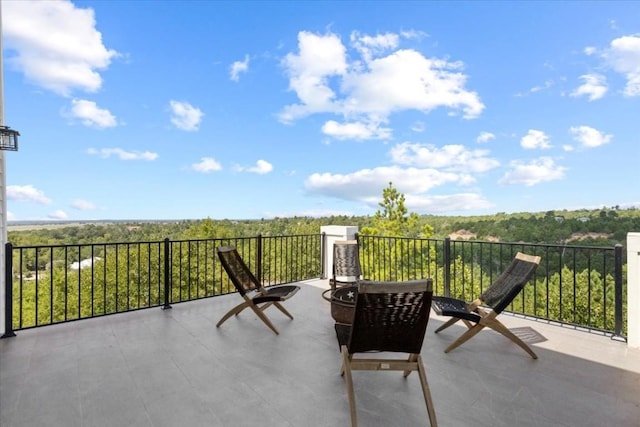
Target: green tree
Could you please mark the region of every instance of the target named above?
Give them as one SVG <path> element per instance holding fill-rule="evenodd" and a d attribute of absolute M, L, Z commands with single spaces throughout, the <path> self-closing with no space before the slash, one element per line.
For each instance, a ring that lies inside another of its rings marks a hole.
<path fill-rule="evenodd" d="M 364 252 L 370 254 L 362 261 L 364 276 L 375 280 L 404 280 L 420 278 L 424 277 L 424 266 L 428 265 L 430 261 L 435 259 L 435 252 L 427 245 L 418 244 L 408 239 L 428 239 L 433 233 L 433 227 L 427 224 L 421 225 L 419 216 L 415 213 L 409 213 L 405 205 L 405 196 L 393 187 L 392 181 L 383 191 L 383 200 L 379 204 L 381 209 L 376 212 L 372 220 L 372 224 L 362 227 L 361 234 L 365 237 L 362 241 Z"/>
<path fill-rule="evenodd" d="M 376 211 L 372 220 L 372 224 L 362 228 L 361 233 L 367 235 L 372 235 L 392 237 L 430 238 L 433 234 L 433 227 L 427 224 L 421 225 L 419 214 L 412 212 L 410 214 L 405 206 L 405 196 L 396 189 L 390 181 L 389 186 L 383 190 L 383 199 L 378 205 L 383 209 Z"/>

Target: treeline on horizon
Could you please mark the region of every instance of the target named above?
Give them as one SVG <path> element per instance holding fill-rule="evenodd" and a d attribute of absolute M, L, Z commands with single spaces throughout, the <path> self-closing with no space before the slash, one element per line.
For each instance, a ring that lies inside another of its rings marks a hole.
<path fill-rule="evenodd" d="M 363 227 L 370 226 L 373 220 L 372 216 L 344 216 L 322 217 L 290 217 L 249 220 L 216 220 L 209 218 L 199 220 L 95 221 L 50 224 L 36 223 L 9 226 L 8 239 L 14 246 L 59 245 L 116 242 L 144 242 L 159 241 L 164 239 L 179 240 L 238 237 L 318 234 L 322 225 L 343 225 Z M 640 230 L 640 208 L 623 209 L 613 207 L 590 210 L 566 210 L 535 213 L 498 213 L 494 215 L 474 216 L 447 216 L 425 215 L 419 217 L 420 223 L 430 225 L 434 231 L 432 238 L 442 238 L 446 237 L 496 241 L 601 246 L 625 245 L 627 233 Z"/>

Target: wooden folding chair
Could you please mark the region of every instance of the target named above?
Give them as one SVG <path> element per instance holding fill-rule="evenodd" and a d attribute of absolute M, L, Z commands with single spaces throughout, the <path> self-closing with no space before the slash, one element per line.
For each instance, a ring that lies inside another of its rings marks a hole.
<path fill-rule="evenodd" d="M 455 298 L 435 296 L 432 300 L 432 307 L 438 315 L 452 317 L 434 332 L 437 333 L 449 327 L 459 321 L 463 322 L 468 328 L 460 337 L 445 349 L 445 354 L 469 340 L 484 328 L 488 327 L 498 332 L 511 340 L 528 353 L 533 358 L 537 360 L 537 356 L 530 347 L 514 334 L 502 323 L 496 318 L 514 299 L 533 275 L 541 260 L 540 256 L 533 256 L 518 252 L 506 270 L 492 283 L 490 287 L 475 300 L 470 303 Z"/>
<path fill-rule="evenodd" d="M 265 309 L 273 305 L 288 317 L 293 320 L 293 317 L 280 303 L 292 297 L 301 287 L 294 285 L 288 285 L 274 286 L 265 288 L 256 278 L 243 260 L 234 246 L 226 246 L 217 248 L 218 256 L 229 278 L 244 301 L 227 312 L 216 325 L 217 328 L 233 315 L 237 315 L 246 308 L 250 308 L 275 334 L 280 334 L 267 316 L 263 313 Z"/>
<path fill-rule="evenodd" d="M 436 417 L 422 358 L 420 354 L 429 318 L 432 293 L 432 279 L 403 282 L 376 282 L 365 280 L 359 282 L 352 325 L 336 323 L 335 327 L 342 354 L 341 375 L 345 376 L 350 407 L 351 423 L 353 427 L 357 427 L 357 419 L 352 371 L 359 370 L 379 371 L 384 370 L 403 371 L 405 379 L 413 370 L 418 372 L 431 427 L 437 427 Z M 357 358 L 353 355 L 366 352 L 386 352 L 409 353 L 407 358 Z"/>

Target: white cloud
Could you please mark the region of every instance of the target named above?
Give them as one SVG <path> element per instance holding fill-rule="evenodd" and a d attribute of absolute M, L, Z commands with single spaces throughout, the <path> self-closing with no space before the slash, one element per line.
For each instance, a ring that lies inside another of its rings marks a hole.
<path fill-rule="evenodd" d="M 499 184 L 508 185 L 522 184 L 526 186 L 532 186 L 542 182 L 558 180 L 564 177 L 566 168 L 555 164 L 554 160 L 545 156 L 527 163 L 520 161 L 511 161 L 511 170 L 507 171 L 503 177 L 498 182 Z"/>
<path fill-rule="evenodd" d="M 615 71 L 624 75 L 627 80 L 623 94 L 630 97 L 640 96 L 640 35 L 631 35 L 625 36 L 615 39 L 610 43 L 610 47 L 603 53 L 604 58 Z"/>
<path fill-rule="evenodd" d="M 401 36 L 407 39 L 412 39 L 421 40 L 427 37 L 429 37 L 428 33 L 422 32 L 424 31 L 412 30 L 403 30 L 399 32 Z"/>
<path fill-rule="evenodd" d="M 235 61 L 230 67 L 230 79 L 235 82 L 239 81 L 240 73 L 245 73 L 248 71 L 249 61 L 249 56 L 245 55 L 244 61 Z"/>
<path fill-rule="evenodd" d="M 535 86 L 531 88 L 530 87 L 530 92 L 533 93 L 539 92 L 550 88 L 554 85 L 554 81 L 552 80 L 546 80 L 543 85 Z"/>
<path fill-rule="evenodd" d="M 393 162 L 398 164 L 428 168 L 440 168 L 451 171 L 480 173 L 485 172 L 499 166 L 499 161 L 493 158 L 488 157 L 489 150 L 469 150 L 465 147 L 461 145 L 448 145 L 438 148 L 432 145 L 404 142 L 393 147 L 390 151 L 391 158 Z"/>
<path fill-rule="evenodd" d="M 480 133 L 476 140 L 479 143 L 485 143 L 496 138 L 495 134 L 488 132 L 484 131 Z"/>
<path fill-rule="evenodd" d="M 386 123 L 392 113 L 404 110 L 417 110 L 426 113 L 437 108 L 444 107 L 456 112 L 461 110 L 465 118 L 475 118 L 485 109 L 477 94 L 465 89 L 467 76 L 461 72 L 462 63 L 426 57 L 419 52 L 409 49 L 396 49 L 399 43 L 397 35 L 388 33 L 375 36 L 352 34 L 351 39 L 355 53 L 349 57 L 345 46 L 336 34 L 320 35 L 303 31 L 298 34 L 298 53 L 288 53 L 282 63 L 289 77 L 289 88 L 297 95 L 299 103 L 285 106 L 279 116 L 281 121 L 288 123 L 309 115 L 319 113 L 329 113 L 343 116 L 347 125 L 362 123 L 360 129 L 366 129 L 366 123 Z M 360 139 L 365 133 L 339 128 L 336 121 L 332 121 L 336 134 L 343 138 L 353 135 Z M 360 59 L 351 60 L 359 52 Z M 381 136 L 374 132 L 373 138 Z"/>
<path fill-rule="evenodd" d="M 88 127 L 105 128 L 117 126 L 117 122 L 116 117 L 109 112 L 109 110 L 99 108 L 95 102 L 81 99 L 73 99 L 70 116 L 81 120 L 82 124 Z"/>
<path fill-rule="evenodd" d="M 75 209 L 83 211 L 94 210 L 96 209 L 96 206 L 92 203 L 88 201 L 80 199 L 79 199 L 72 201 L 71 207 Z"/>
<path fill-rule="evenodd" d="M 47 215 L 47 218 L 57 220 L 63 220 L 68 219 L 68 214 L 62 210 L 57 210 L 53 212 L 52 212 Z"/>
<path fill-rule="evenodd" d="M 182 102 L 171 100 L 170 103 L 170 108 L 172 113 L 171 122 L 173 124 L 179 129 L 187 131 L 194 131 L 198 130 L 201 121 L 204 114 L 201 110 L 193 106 L 187 102 Z"/>
<path fill-rule="evenodd" d="M 19 186 L 15 185 L 9 185 L 6 189 L 7 199 L 15 201 L 23 201 L 34 202 L 45 205 L 51 203 L 51 199 L 45 196 L 43 192 L 30 185 Z"/>
<path fill-rule="evenodd" d="M 91 155 L 96 155 L 102 158 L 108 158 L 112 156 L 112 155 L 117 157 L 122 160 L 139 160 L 152 161 L 158 159 L 158 155 L 159 154 L 147 151 L 142 152 L 136 151 L 127 151 L 123 149 L 119 148 L 107 148 L 99 149 L 89 148 L 86 152 Z"/>
<path fill-rule="evenodd" d="M 398 190 L 405 195 L 405 203 L 408 209 L 421 213 L 449 212 L 488 208 L 493 206 L 480 195 L 472 193 L 463 193 L 447 195 L 427 195 L 428 190 L 447 184 L 465 184 L 466 175 L 438 171 L 434 169 L 404 168 L 394 166 L 362 170 L 349 174 L 316 173 L 308 177 L 305 183 L 305 188 L 309 193 L 322 195 L 344 200 L 361 202 L 372 208 L 377 208 L 380 201 L 380 188 L 385 188 L 391 180 Z"/>
<path fill-rule="evenodd" d="M 350 174 L 314 173 L 305 180 L 305 187 L 308 192 L 349 200 L 368 201 L 375 200 L 379 197 L 380 189 L 386 187 L 390 181 L 394 183 L 394 187 L 404 194 L 419 194 L 446 183 L 459 183 L 463 177 L 455 173 L 438 171 L 434 169 L 406 168 L 395 166 L 379 167 L 372 169 L 363 169 Z"/>
<path fill-rule="evenodd" d="M 449 213 L 457 211 L 466 211 L 482 209 L 487 209 L 493 207 L 494 205 L 478 194 L 474 193 L 457 193 L 459 194 L 427 196 L 418 196 L 409 194 L 405 196 L 405 204 L 407 209 L 420 213 Z"/>
<path fill-rule="evenodd" d="M 198 172 L 204 173 L 208 173 L 222 170 L 222 166 L 216 159 L 209 157 L 202 157 L 200 162 L 192 164 L 192 169 Z"/>
<path fill-rule="evenodd" d="M 260 175 L 270 173 L 273 169 L 272 164 L 264 160 L 261 159 L 257 161 L 255 166 L 249 167 L 239 166 L 239 165 L 235 167 L 235 170 L 239 172 L 246 172 L 255 173 Z"/>
<path fill-rule="evenodd" d="M 352 73 L 345 77 L 342 88 L 349 94 L 344 101 L 343 111 L 347 114 L 357 113 L 385 117 L 393 112 L 404 110 L 415 110 L 427 112 L 440 107 L 445 107 L 455 110 L 459 109 L 463 111 L 466 118 L 477 117 L 484 108 L 476 93 L 465 90 L 466 76 L 459 71 L 462 67 L 462 63 L 427 58 L 415 50 L 398 50 L 387 56 L 373 59 L 367 63 L 367 67 L 361 72 Z"/>
<path fill-rule="evenodd" d="M 272 164 L 264 160 L 258 160 L 255 166 L 248 169 L 249 172 L 260 174 L 265 174 L 270 172 L 274 169 L 273 168 Z"/>
<path fill-rule="evenodd" d="M 613 135 L 609 134 L 605 134 L 598 130 L 594 128 L 587 126 L 577 126 L 575 127 L 571 127 L 569 131 L 573 135 L 573 139 L 581 144 L 582 146 L 590 148 L 597 147 L 608 143 L 613 139 Z"/>
<path fill-rule="evenodd" d="M 15 214 L 9 211 L 7 211 L 7 219 L 8 221 L 12 221 L 16 219 L 16 218 Z"/>
<path fill-rule="evenodd" d="M 107 49 L 102 42 L 102 34 L 97 30 L 93 9 L 76 7 L 71 1 L 15 1 L 3 2 L 3 30 L 7 51 L 7 62 L 16 69 L 24 73 L 27 79 L 39 86 L 67 97 L 75 89 L 91 92 L 97 91 L 102 86 L 102 78 L 98 71 L 106 69 L 110 64 L 112 58 L 119 54 L 114 50 Z"/>
<path fill-rule="evenodd" d="M 370 123 L 358 122 L 341 124 L 333 120 L 328 120 L 322 127 L 322 131 L 324 134 L 340 140 L 345 140 L 349 139 L 354 140 L 383 139 L 390 139 L 392 136 L 392 131 L 390 128 L 380 127 L 380 123 Z"/>
<path fill-rule="evenodd" d="M 549 143 L 549 137 L 542 131 L 530 129 L 526 136 L 522 137 L 520 143 L 523 148 L 528 149 L 547 149 L 552 147 Z"/>
<path fill-rule="evenodd" d="M 379 34 L 375 36 L 363 35 L 357 32 L 353 32 L 350 37 L 351 45 L 357 50 L 358 50 L 365 60 L 370 60 L 374 55 L 377 56 L 398 47 L 399 43 L 399 35 L 392 33 Z"/>
<path fill-rule="evenodd" d="M 283 64 L 289 77 L 289 89 L 295 92 L 302 104 L 286 106 L 279 118 L 284 122 L 290 122 L 301 117 L 318 112 L 324 112 L 336 110 L 334 103 L 335 93 L 328 85 L 328 79 L 333 76 L 345 75 L 347 68 L 346 49 L 337 35 L 331 34 L 324 36 L 317 35 L 303 30 L 298 35 L 299 54 L 288 53 L 284 58 Z"/>
<path fill-rule="evenodd" d="M 608 89 L 606 81 L 606 77 L 600 74 L 592 73 L 594 74 L 586 74 L 579 77 L 584 82 L 569 95 L 573 97 L 588 96 L 590 102 L 591 101 L 602 98 L 606 93 Z"/>
<path fill-rule="evenodd" d="M 482 173 L 499 166 L 499 161 L 488 156 L 489 150 L 470 150 L 461 145 L 447 145 L 440 148 L 426 144 L 405 142 L 392 147 L 389 152 L 390 160 L 397 165 L 359 170 L 348 174 L 314 173 L 305 180 L 305 187 L 308 192 L 350 201 L 358 201 L 374 208 L 380 200 L 380 188 L 386 187 L 392 181 L 395 187 L 406 196 L 406 205 L 420 212 L 438 212 L 449 210 L 482 209 L 492 206 L 482 196 L 472 193 L 465 193 L 442 196 L 427 195 L 426 193 L 435 188 L 449 184 L 464 186 L 474 183 L 476 179 L 471 173 Z"/>

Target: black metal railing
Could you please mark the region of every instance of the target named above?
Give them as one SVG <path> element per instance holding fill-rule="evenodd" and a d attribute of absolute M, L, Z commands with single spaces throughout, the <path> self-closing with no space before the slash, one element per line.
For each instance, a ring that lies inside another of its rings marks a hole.
<path fill-rule="evenodd" d="M 507 266 L 518 251 L 541 256 L 542 260 L 533 278 L 507 310 L 511 312 L 608 333 L 623 338 L 626 334 L 626 288 L 625 253 L 622 246 L 606 247 L 454 240 L 448 239 L 426 239 L 368 236 L 358 235 L 361 252 L 361 261 L 364 277 L 374 280 L 406 280 L 430 277 L 434 280 L 434 294 L 452 296 L 468 301 L 474 300 L 490 285 Z"/>
<path fill-rule="evenodd" d="M 261 282 L 268 286 L 326 277 L 325 254 L 326 236 L 322 234 L 266 236 L 191 240 L 168 240 L 147 242 L 28 246 L 14 247 L 9 243 L 6 248 L 6 265 L 5 336 L 13 336 L 17 330 L 153 307 L 169 308 L 175 303 L 227 294 L 235 291 L 219 263 L 215 250 L 219 246 L 234 245 Z M 617 337 L 626 337 L 625 252 L 621 246 L 606 247 L 561 245 L 389 237 L 358 235 L 364 277 L 374 280 L 407 280 L 426 277 L 433 278 L 435 294 L 452 296 L 471 301 L 483 292 L 506 267 L 518 251 L 541 256 L 542 261 L 529 285 L 508 308 L 510 312 L 607 333 Z"/>
<path fill-rule="evenodd" d="M 322 277 L 321 234 L 308 235 L 255 237 L 139 242 L 28 246 L 14 247 L 9 242 L 6 246 L 6 271 L 5 336 L 15 336 L 14 331 L 82 319 L 154 307 L 170 308 L 171 304 L 231 293 L 235 291 L 219 262 L 216 252 L 216 247 L 232 245 L 238 247 L 238 251 L 265 286 L 295 282 Z"/>

